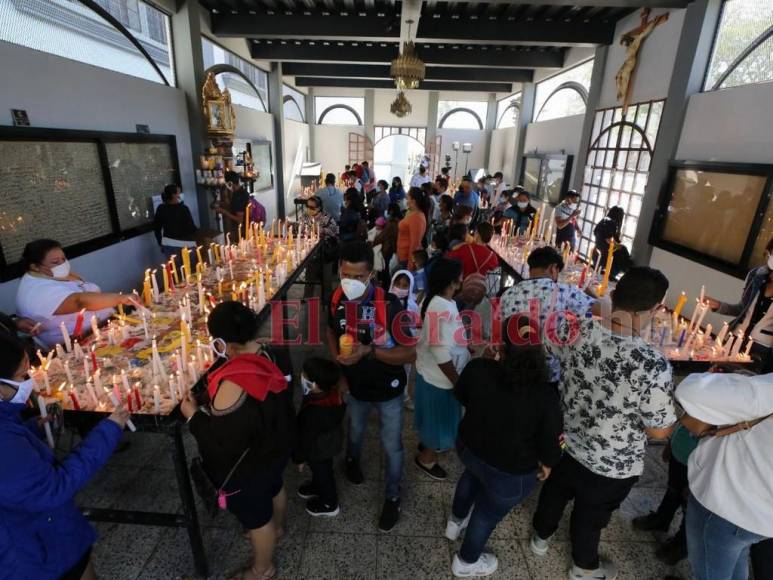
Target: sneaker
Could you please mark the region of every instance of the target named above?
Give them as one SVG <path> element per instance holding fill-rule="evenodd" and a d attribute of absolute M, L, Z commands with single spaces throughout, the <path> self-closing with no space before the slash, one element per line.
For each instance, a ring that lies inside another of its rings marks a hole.
<path fill-rule="evenodd" d="M 670 539 L 657 548 L 655 555 L 660 561 L 668 565 L 673 566 L 677 564 L 681 561 L 687 558 L 687 547 L 684 538 L 676 538 Z"/>
<path fill-rule="evenodd" d="M 306 512 L 310 515 L 316 517 L 335 517 L 340 513 L 340 509 L 338 505 L 332 505 L 326 504 L 320 499 L 315 497 L 307 501 L 306 506 Z"/>
<path fill-rule="evenodd" d="M 307 500 L 318 496 L 319 495 L 316 489 L 310 481 L 300 485 L 297 491 L 297 495 L 301 498 Z"/>
<path fill-rule="evenodd" d="M 531 551 L 536 555 L 541 557 L 546 555 L 549 549 L 549 540 L 543 539 L 535 532 L 531 535 L 530 545 Z"/>
<path fill-rule="evenodd" d="M 656 531 L 667 532 L 670 526 L 670 522 L 663 522 L 662 518 L 655 512 L 651 512 L 647 515 L 637 517 L 632 520 L 632 524 L 635 529 L 642 531 Z"/>
<path fill-rule="evenodd" d="M 484 551 L 476 562 L 469 564 L 461 560 L 457 554 L 455 554 L 452 563 L 452 572 L 455 577 L 481 577 L 493 574 L 498 569 L 498 561 L 496 555 Z"/>
<path fill-rule="evenodd" d="M 399 499 L 392 500 L 386 499 L 384 504 L 378 525 L 379 530 L 383 532 L 388 532 L 392 530 L 399 520 L 401 508 Z"/>
<path fill-rule="evenodd" d="M 466 517 L 462 521 L 457 521 L 452 513 L 448 520 L 445 535 L 446 538 L 452 541 L 456 541 L 467 527 L 473 510 L 471 508 Z"/>
<path fill-rule="evenodd" d="M 430 477 L 438 481 L 442 481 L 447 479 L 447 472 L 441 467 L 436 462 L 432 467 L 428 467 L 421 463 L 418 457 L 416 457 L 414 462 L 417 467 L 426 474 Z"/>
<path fill-rule="evenodd" d="M 594 580 L 616 580 L 618 573 L 616 566 L 612 562 L 605 560 L 600 560 L 599 567 L 594 570 L 586 570 L 573 565 L 569 571 L 568 580 L 583 580 L 587 579 Z"/>
<path fill-rule="evenodd" d="M 361 485 L 364 481 L 364 476 L 360 467 L 359 461 L 353 458 L 347 457 L 345 463 L 345 474 L 348 481 L 354 485 Z"/>

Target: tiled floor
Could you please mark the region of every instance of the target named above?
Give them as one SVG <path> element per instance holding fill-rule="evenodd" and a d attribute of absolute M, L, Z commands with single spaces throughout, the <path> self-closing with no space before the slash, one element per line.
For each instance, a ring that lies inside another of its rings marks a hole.
<path fill-rule="evenodd" d="M 383 497 L 383 456 L 374 420 L 368 432 L 362 461 L 367 483 L 355 488 L 338 476 L 342 513 L 335 519 L 315 519 L 308 516 L 295 492 L 305 477 L 289 466 L 286 473 L 286 486 L 290 496 L 288 532 L 279 545 L 276 561 L 280 579 L 346 580 L 363 579 L 425 580 L 451 578 L 450 561 L 458 546 L 442 537 L 455 486 L 462 469 L 453 453 L 446 454 L 441 461 L 450 473 L 448 482 L 437 482 L 420 473 L 412 464 L 417 438 L 412 426 L 413 414 L 406 411 L 404 434 L 406 457 L 402 519 L 390 534 L 379 533 L 376 524 Z M 129 435 L 130 449 L 115 456 L 78 497 L 80 505 L 142 510 L 180 511 L 181 507 L 171 457 L 171 440 L 163 434 L 138 433 Z M 181 529 L 98 523 L 100 538 L 93 553 L 99 577 L 114 580 L 196 578 L 186 531 Z M 654 558 L 657 536 L 632 530 L 630 519 L 651 509 L 658 503 L 665 486 L 666 474 L 658 446 L 648 449 L 645 475 L 613 518 L 602 539 L 601 554 L 614 559 L 620 570 L 620 580 L 659 580 L 668 574 L 690 579 L 686 561 L 673 570 Z M 536 492 L 498 525 L 488 545 L 500 559 L 495 579 L 552 580 L 565 578 L 569 563 L 568 516 L 564 520 L 546 558 L 536 558 L 529 549 L 530 520 L 537 500 Z M 225 512 L 214 518 L 202 517 L 204 541 L 213 578 L 226 578 L 249 560 L 250 551 L 235 519 Z M 292 349 L 297 369 L 304 356 L 319 353 L 319 347 L 303 346 Z M 189 435 L 185 440 L 190 459 L 195 453 L 195 443 Z"/>

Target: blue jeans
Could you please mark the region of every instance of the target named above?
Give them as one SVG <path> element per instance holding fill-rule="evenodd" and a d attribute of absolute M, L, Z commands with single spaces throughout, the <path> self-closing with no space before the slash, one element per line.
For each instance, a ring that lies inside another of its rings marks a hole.
<path fill-rule="evenodd" d="M 378 412 L 380 420 L 380 437 L 386 456 L 386 498 L 392 500 L 401 498 L 401 482 L 404 459 L 404 452 L 401 436 L 403 424 L 403 397 L 399 396 L 387 401 L 379 402 L 361 401 L 350 395 L 348 399 L 349 415 L 349 425 L 347 445 L 347 457 L 360 461 L 363 440 L 368 418 L 373 408 Z"/>
<path fill-rule="evenodd" d="M 688 555 L 692 570 L 697 580 L 744 580 L 748 579 L 749 561 L 749 551 L 751 546 L 765 539 L 765 537 L 748 531 L 735 525 L 707 509 L 691 496 L 688 501 L 687 518 L 687 533 Z"/>
<path fill-rule="evenodd" d="M 509 513 L 511 509 L 523 501 L 534 489 L 537 483 L 536 472 L 520 475 L 510 474 L 491 466 L 480 459 L 464 446 L 461 441 L 457 441 L 457 453 L 466 468 L 457 485 L 452 506 L 452 516 L 458 521 L 464 520 L 472 507 L 473 509 L 459 556 L 464 562 L 473 563 L 478 560 L 489 537 L 499 522 Z"/>

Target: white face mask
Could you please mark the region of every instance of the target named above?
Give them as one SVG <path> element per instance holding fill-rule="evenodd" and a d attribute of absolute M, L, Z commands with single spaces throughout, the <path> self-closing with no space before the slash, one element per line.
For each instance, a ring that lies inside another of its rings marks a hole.
<path fill-rule="evenodd" d="M 66 278 L 70 273 L 70 264 L 68 260 L 66 260 L 61 264 L 57 265 L 51 268 L 51 271 L 54 278 Z"/>
<path fill-rule="evenodd" d="M 303 376 L 301 376 L 301 383 L 303 396 L 307 396 L 311 393 L 315 383 Z"/>
<path fill-rule="evenodd" d="M 393 287 L 391 288 L 390 289 L 390 293 L 394 294 L 396 296 L 401 299 L 407 297 L 409 293 L 409 289 L 405 288 L 401 288 Z"/>
<path fill-rule="evenodd" d="M 15 387 L 16 387 L 16 393 L 9 403 L 14 404 L 26 404 L 33 390 L 35 382 L 32 378 L 19 382 L 6 379 L 0 379 L 4 382 Z"/>
<path fill-rule="evenodd" d="M 528 207 L 529 203 L 530 202 L 517 202 L 517 207 L 521 209 L 524 209 Z"/>
<path fill-rule="evenodd" d="M 355 300 L 361 297 L 365 292 L 367 288 L 367 284 L 355 279 L 343 278 L 341 281 L 341 287 L 348 300 Z"/>
<path fill-rule="evenodd" d="M 772 270 L 773 272 L 773 255 L 772 255 L 768 257 L 767 263 L 768 269 Z"/>
<path fill-rule="evenodd" d="M 219 338 L 215 338 L 211 343 L 211 347 L 215 355 L 220 358 L 227 358 L 227 344 L 223 339 Z"/>

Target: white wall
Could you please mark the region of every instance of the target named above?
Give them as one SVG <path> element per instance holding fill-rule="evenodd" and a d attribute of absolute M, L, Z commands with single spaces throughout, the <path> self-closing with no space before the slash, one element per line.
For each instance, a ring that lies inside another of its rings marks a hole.
<path fill-rule="evenodd" d="M 638 63 L 635 74 L 631 103 L 664 98 L 667 96 L 677 48 L 684 20 L 685 9 L 653 9 L 650 18 L 654 18 L 667 11 L 669 15 L 668 20 L 656 28 L 643 43 L 638 56 Z M 618 106 L 615 77 L 625 59 L 626 48 L 619 44 L 619 39 L 623 33 L 635 28 L 641 23 L 638 10 L 617 23 L 614 42 L 609 49 L 606 63 L 603 83 L 600 97 L 599 108 Z"/>
<path fill-rule="evenodd" d="M 506 128 L 492 130 L 490 154 L 488 164 L 489 170 L 493 172 L 501 170 L 504 176 L 504 181 L 512 186 L 517 185 L 514 173 L 515 171 L 515 143 L 517 135 L 515 126 Z"/>
<path fill-rule="evenodd" d="M 307 154 L 309 143 L 309 125 L 291 120 L 285 119 L 284 124 L 284 168 L 285 214 L 290 215 L 294 213 L 294 206 L 293 201 L 300 193 L 300 182 L 298 178 L 303 164 L 307 159 Z"/>
<path fill-rule="evenodd" d="M 693 95 L 689 102 L 686 117 L 677 151 L 677 158 L 683 160 L 764 163 L 773 163 L 773 117 L 770 113 L 770 104 L 773 100 L 773 82 Z M 661 249 L 654 247 L 650 265 L 663 271 L 671 283 L 666 301 L 672 307 L 682 289 L 690 295 L 690 304 L 699 291 L 702 284 L 706 284 L 708 293 L 714 297 L 729 302 L 738 302 L 744 281 Z M 712 314 L 708 320 L 716 328 L 730 318 Z"/>
<path fill-rule="evenodd" d="M 488 159 L 485 158 L 487 133 L 483 130 L 455 129 L 439 128 L 436 133 L 442 137 L 441 156 L 440 158 L 442 162 L 446 154 L 451 156 L 451 176 L 455 174 L 453 165 L 456 161 L 456 152 L 453 151 L 452 144 L 455 140 L 461 143 L 472 143 L 473 149 L 469 156 L 469 161 L 465 163 L 466 155 L 460 151 L 458 155 L 458 160 L 459 166 L 456 172 L 456 177 L 461 178 L 465 173 L 465 165 L 469 169 L 487 167 Z"/>
<path fill-rule="evenodd" d="M 32 126 L 105 131 L 136 132 L 135 124 L 148 124 L 152 133 L 175 134 L 183 188 L 186 193 L 186 203 L 196 219 L 198 215 L 187 111 L 183 93 L 176 89 L 0 41 L 0 60 L 4 80 L 0 94 L 0 124 L 11 125 L 10 108 L 27 109 Z M 142 236 L 90 253 L 74 261 L 74 268 L 106 290 L 128 290 L 136 286 L 141 279 L 144 270 L 162 259 L 151 232 Z M 11 312 L 15 310 L 16 281 L 0 284 L 0 310 Z"/>
<path fill-rule="evenodd" d="M 337 177 L 349 162 L 349 134 L 354 133 L 365 136 L 365 127 L 352 125 L 315 125 L 314 129 L 315 133 L 314 153 L 312 157 L 313 161 L 320 162 L 322 171 L 326 173 L 334 173 Z"/>
<path fill-rule="evenodd" d="M 571 183 L 577 170 L 577 156 L 579 151 L 584 115 L 577 115 L 528 124 L 524 149 L 525 154 L 534 152 L 549 153 L 560 153 L 563 149 L 565 153 L 574 156 L 573 163 Z"/>

